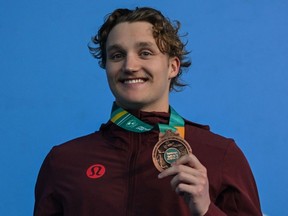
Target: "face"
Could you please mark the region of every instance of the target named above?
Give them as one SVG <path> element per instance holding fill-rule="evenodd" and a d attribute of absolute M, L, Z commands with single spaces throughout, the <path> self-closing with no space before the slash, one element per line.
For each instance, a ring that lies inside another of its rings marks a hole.
<path fill-rule="evenodd" d="M 160 51 L 152 34 L 152 25 L 147 22 L 123 22 L 115 26 L 108 35 L 106 46 L 107 59 L 106 64 L 106 72 L 109 85 L 112 92 L 115 97 L 116 103 L 125 109 L 138 109 L 144 111 L 152 111 L 167 112 L 169 107 L 169 88 L 171 80 L 174 77 L 178 74 L 180 62 L 176 56 L 172 58 Z"/>

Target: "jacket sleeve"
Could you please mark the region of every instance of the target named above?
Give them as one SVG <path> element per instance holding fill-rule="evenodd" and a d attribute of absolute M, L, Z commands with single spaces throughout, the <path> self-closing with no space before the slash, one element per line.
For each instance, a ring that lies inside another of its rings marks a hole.
<path fill-rule="evenodd" d="M 220 191 L 220 193 L 216 199 L 215 203 L 211 203 L 209 207 L 208 211 L 204 216 L 222 216 L 226 215 L 231 216 L 235 215 L 240 216 L 262 216 L 257 188 L 252 172 L 248 163 L 244 155 L 234 142 L 231 142 L 225 154 L 224 159 L 222 174 L 222 185 Z"/>
<path fill-rule="evenodd" d="M 35 188 L 35 197 L 34 212 L 34 216 L 59 216 L 63 215 L 62 212 L 62 208 L 56 193 L 55 190 L 55 183 L 54 179 L 55 179 L 54 169 L 52 165 L 53 156 L 53 148 L 48 155 L 46 157 L 40 169 L 37 180 Z"/>

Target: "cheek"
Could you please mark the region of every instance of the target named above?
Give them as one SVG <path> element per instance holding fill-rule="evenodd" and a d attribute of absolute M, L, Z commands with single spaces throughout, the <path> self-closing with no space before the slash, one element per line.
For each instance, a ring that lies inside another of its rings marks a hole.
<path fill-rule="evenodd" d="M 114 75 L 115 77 L 116 71 L 115 73 L 116 69 L 115 66 L 110 64 L 106 64 L 106 68 L 105 69 L 107 78 L 111 79 Z"/>
<path fill-rule="evenodd" d="M 106 78 L 110 87 L 112 87 L 110 86 L 114 84 L 113 83 L 114 77 L 112 72 L 107 68 L 106 69 Z"/>
<path fill-rule="evenodd" d="M 107 77 L 112 77 L 117 75 L 121 69 L 121 68 L 120 64 L 112 63 L 114 64 L 110 63 L 107 63 L 106 66 L 105 70 L 106 70 Z"/>
<path fill-rule="evenodd" d="M 107 79 L 110 89 L 114 89 L 113 88 L 115 85 L 114 79 L 113 76 L 112 76 L 108 74 L 107 75 Z"/>

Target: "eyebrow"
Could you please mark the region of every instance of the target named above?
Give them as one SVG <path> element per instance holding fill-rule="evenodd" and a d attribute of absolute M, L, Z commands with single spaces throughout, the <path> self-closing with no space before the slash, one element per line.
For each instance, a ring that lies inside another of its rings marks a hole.
<path fill-rule="evenodd" d="M 155 44 L 151 42 L 140 42 L 136 44 L 136 47 L 141 47 L 139 48 L 144 47 L 151 47 L 155 46 Z"/>
<path fill-rule="evenodd" d="M 151 42 L 139 42 L 136 44 L 136 48 L 140 48 L 151 47 L 155 47 L 155 44 Z M 120 50 L 118 49 L 122 50 L 124 49 L 122 45 L 120 44 L 113 44 L 107 47 L 107 52 L 109 52 L 113 50 Z"/>
<path fill-rule="evenodd" d="M 124 49 L 120 46 L 122 45 L 116 44 L 112 44 L 114 45 L 109 45 L 111 46 L 107 47 L 107 53 L 113 50 Z"/>

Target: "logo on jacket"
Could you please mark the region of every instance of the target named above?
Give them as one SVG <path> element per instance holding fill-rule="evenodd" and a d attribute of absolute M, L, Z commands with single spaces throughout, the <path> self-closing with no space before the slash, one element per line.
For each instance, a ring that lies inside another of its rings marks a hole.
<path fill-rule="evenodd" d="M 106 170 L 104 166 L 100 164 L 95 164 L 91 166 L 87 169 L 86 174 L 88 178 L 96 179 L 102 177 L 105 173 Z"/>

